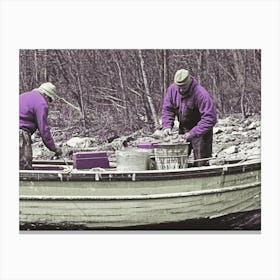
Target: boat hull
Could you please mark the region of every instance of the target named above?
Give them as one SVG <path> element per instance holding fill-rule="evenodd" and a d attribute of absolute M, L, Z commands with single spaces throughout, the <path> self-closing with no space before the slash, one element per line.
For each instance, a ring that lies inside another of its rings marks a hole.
<path fill-rule="evenodd" d="M 261 208 L 261 197 L 260 164 L 247 164 L 238 164 L 219 167 L 208 167 L 162 172 L 158 171 L 140 172 L 105 172 L 97 171 L 72 173 L 50 172 L 44 173 L 21 172 L 20 177 L 20 194 L 19 211 L 20 223 L 38 223 L 46 225 L 65 224 L 86 229 L 98 229 L 121 228 L 179 222 L 191 219 L 198 219 L 211 218 L 241 212 L 256 210 Z"/>

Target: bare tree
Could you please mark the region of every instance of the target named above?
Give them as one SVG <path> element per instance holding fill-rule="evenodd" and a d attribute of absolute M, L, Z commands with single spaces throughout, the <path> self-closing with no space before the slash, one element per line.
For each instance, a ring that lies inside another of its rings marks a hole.
<path fill-rule="evenodd" d="M 243 118 L 246 118 L 246 114 L 244 101 L 245 97 L 245 67 L 243 57 L 241 51 L 242 50 L 240 50 L 232 52 L 233 58 L 233 67 L 234 65 L 236 79 L 235 79 L 239 89 L 240 97 L 240 107 Z"/>
<path fill-rule="evenodd" d="M 163 52 L 163 87 L 164 85 L 163 90 L 163 96 L 164 96 L 167 90 L 168 86 L 168 73 L 169 75 L 168 70 L 168 50 L 165 49 L 161 52 Z"/>
<path fill-rule="evenodd" d="M 142 51 L 139 49 L 138 51 L 139 55 L 141 68 L 144 82 L 145 91 L 147 100 L 148 100 L 149 108 L 151 112 L 152 116 L 152 120 L 153 122 L 154 128 L 157 128 L 159 126 L 158 119 L 155 108 L 153 102 L 153 100 L 151 96 L 149 87 L 146 73 L 145 69 L 145 65 L 144 60 L 142 55 Z"/>
<path fill-rule="evenodd" d="M 59 95 L 64 102 L 55 102 L 51 105 L 59 115 L 57 125 L 63 127 L 78 127 L 81 133 L 90 129 L 103 135 L 113 134 L 117 131 L 119 135 L 129 133 L 144 127 L 153 129 L 158 127 L 163 97 L 176 70 L 180 68 L 187 68 L 212 95 L 220 115 L 240 113 L 245 117 L 250 113 L 260 113 L 261 107 L 261 50 L 234 50 L 228 49 L 194 50 L 182 49 L 156 50 L 139 50 L 135 49 L 127 50 L 89 49 L 82 50 L 60 49 L 37 49 L 28 50 L 22 49 L 19 53 L 19 88 L 21 93 L 36 87 L 41 83 L 47 81 L 53 82 L 59 90 Z"/>

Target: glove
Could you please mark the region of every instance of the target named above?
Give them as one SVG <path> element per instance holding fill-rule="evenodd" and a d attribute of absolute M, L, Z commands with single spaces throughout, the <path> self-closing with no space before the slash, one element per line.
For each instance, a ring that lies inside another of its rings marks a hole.
<path fill-rule="evenodd" d="M 165 130 L 164 128 L 163 134 L 166 138 L 168 136 L 171 135 L 171 128 L 166 128 Z"/>
<path fill-rule="evenodd" d="M 186 141 L 191 140 L 192 137 L 191 136 L 189 132 L 186 132 L 183 136 Z"/>
<path fill-rule="evenodd" d="M 55 152 L 56 156 L 61 156 L 62 154 L 62 149 L 60 147 L 56 146 L 56 148 Z"/>

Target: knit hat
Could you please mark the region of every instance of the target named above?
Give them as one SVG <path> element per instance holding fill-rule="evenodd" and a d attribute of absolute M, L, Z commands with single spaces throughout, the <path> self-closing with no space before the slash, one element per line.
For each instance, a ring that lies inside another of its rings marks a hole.
<path fill-rule="evenodd" d="M 35 89 L 38 91 L 42 94 L 43 94 L 51 98 L 52 101 L 54 101 L 55 97 L 57 94 L 56 86 L 49 82 L 48 82 L 41 84 L 39 88 Z"/>
<path fill-rule="evenodd" d="M 175 74 L 174 79 L 175 84 L 179 86 L 185 86 L 190 85 L 192 80 L 191 81 L 191 76 L 189 75 L 189 71 L 184 69 L 182 69 L 178 70 Z"/>

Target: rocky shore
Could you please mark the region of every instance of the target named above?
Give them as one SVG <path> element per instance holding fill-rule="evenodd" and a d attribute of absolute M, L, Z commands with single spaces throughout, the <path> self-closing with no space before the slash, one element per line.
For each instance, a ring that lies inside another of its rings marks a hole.
<path fill-rule="evenodd" d="M 261 122 L 260 115 L 252 115 L 244 120 L 238 116 L 230 116 L 219 120 L 214 128 L 213 151 L 213 158 L 220 160 L 243 160 L 261 157 Z M 62 146 L 64 158 L 71 158 L 74 151 L 84 151 L 88 150 L 93 151 L 107 151 L 112 153 L 117 150 L 136 146 L 142 143 L 182 143 L 183 139 L 178 136 L 178 124 L 176 124 L 173 130 L 173 134 L 167 139 L 163 137 L 161 130 L 158 130 L 151 134 L 146 134 L 143 129 L 129 135 L 118 137 L 113 137 L 107 140 L 106 143 L 100 143 L 97 141 L 98 137 L 96 135 L 91 137 L 78 137 L 80 136 L 71 137 L 58 142 Z M 33 155 L 34 159 L 49 159 L 54 155 L 43 144 L 41 138 L 37 137 L 33 144 Z"/>

